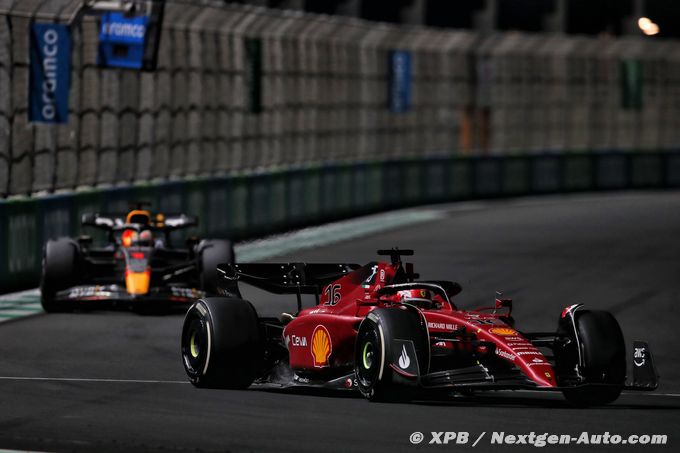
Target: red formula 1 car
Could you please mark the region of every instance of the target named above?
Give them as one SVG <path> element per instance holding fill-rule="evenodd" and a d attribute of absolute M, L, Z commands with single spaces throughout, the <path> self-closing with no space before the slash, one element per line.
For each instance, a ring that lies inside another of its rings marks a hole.
<path fill-rule="evenodd" d="M 627 383 L 626 349 L 621 329 L 612 315 L 606 311 L 586 310 L 580 305 L 569 306 L 561 313 L 556 331 L 529 333 L 516 329 L 511 314 L 512 300 L 498 298 L 494 306 L 470 311 L 458 310 L 452 300 L 462 289 L 457 283 L 445 281 L 419 281 L 410 264 L 402 264 L 401 255 L 413 255 L 412 251 L 394 249 L 377 253 L 391 256 L 391 262 L 373 262 L 363 266 L 352 264 L 227 264 L 217 267 L 223 275 L 223 297 L 202 299 L 193 304 L 186 315 L 181 340 L 182 360 L 190 381 L 198 387 L 246 388 L 252 384 L 357 389 L 369 400 L 401 400 L 416 396 L 420 392 L 438 389 L 465 392 L 481 390 L 526 389 L 541 391 L 561 391 L 570 402 L 580 406 L 605 404 L 616 400 L 623 389 L 652 390 L 657 387 L 657 376 L 648 345 L 643 342 L 634 342 L 632 382 Z M 276 294 L 297 294 L 299 312 L 294 315 L 283 313 L 280 319 L 259 317 L 252 305 L 241 297 L 237 282 L 248 283 Z M 302 294 L 315 295 L 316 307 L 302 309 Z"/>

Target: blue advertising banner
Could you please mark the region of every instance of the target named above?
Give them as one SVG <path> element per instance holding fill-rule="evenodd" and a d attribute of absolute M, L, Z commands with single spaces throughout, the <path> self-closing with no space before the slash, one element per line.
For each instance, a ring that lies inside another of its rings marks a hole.
<path fill-rule="evenodd" d="M 71 37 L 70 30 L 66 25 L 50 23 L 34 23 L 31 28 L 29 118 L 30 122 L 64 123 L 68 122 L 68 107 L 70 76 Z"/>
<path fill-rule="evenodd" d="M 101 19 L 101 26 L 99 38 L 99 45 L 98 64 L 102 66 L 141 69 L 144 61 L 144 49 L 149 17 L 145 16 L 126 17 L 123 13 L 105 13 Z"/>
<path fill-rule="evenodd" d="M 411 52 L 396 50 L 389 53 L 389 85 L 388 102 L 390 111 L 397 113 L 401 113 L 408 112 L 411 107 L 411 86 L 412 82 L 411 67 Z"/>

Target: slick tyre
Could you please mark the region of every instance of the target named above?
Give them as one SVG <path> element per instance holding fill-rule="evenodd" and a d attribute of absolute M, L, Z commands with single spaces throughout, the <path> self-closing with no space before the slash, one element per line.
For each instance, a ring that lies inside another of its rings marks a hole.
<path fill-rule="evenodd" d="M 40 287 L 41 291 L 41 303 L 44 310 L 49 313 L 60 312 L 68 312 L 73 310 L 73 304 L 69 302 L 56 300 L 56 295 L 58 291 L 64 290 L 74 285 L 77 272 L 77 266 L 79 250 L 78 244 L 73 240 L 66 238 L 62 238 L 55 240 L 49 240 L 44 249 Z"/>
<path fill-rule="evenodd" d="M 626 359 L 625 344 L 621 328 L 612 314 L 607 311 L 583 310 L 576 313 L 576 328 L 584 365 L 580 371 L 586 381 L 586 385 L 564 390 L 564 396 L 572 404 L 579 407 L 596 406 L 613 402 L 618 398 L 623 388 L 626 376 Z"/>
<path fill-rule="evenodd" d="M 213 239 L 202 241 L 199 245 L 199 268 L 201 289 L 209 295 L 219 295 L 219 274 L 217 270 L 217 265 L 225 263 L 234 263 L 234 255 L 233 244 L 227 240 L 219 240 Z"/>
<path fill-rule="evenodd" d="M 206 298 L 198 301 L 191 306 L 184 319 L 181 341 L 181 351 L 184 368 L 192 384 L 198 387 L 240 389 L 247 388 L 261 372 L 263 359 L 263 350 L 256 311 L 250 302 L 241 299 L 219 298 Z"/>
<path fill-rule="evenodd" d="M 355 355 L 355 374 L 357 385 L 362 395 L 371 401 L 396 402 L 410 400 L 416 388 L 417 376 L 427 373 L 430 357 L 429 340 L 423 320 L 418 311 L 393 308 L 380 308 L 371 312 L 361 323 L 357 336 Z M 401 364 L 410 363 L 409 374 L 398 368 L 399 361 L 395 359 L 406 353 L 402 349 L 407 342 L 412 342 L 415 357 L 409 357 L 408 352 L 403 358 Z"/>

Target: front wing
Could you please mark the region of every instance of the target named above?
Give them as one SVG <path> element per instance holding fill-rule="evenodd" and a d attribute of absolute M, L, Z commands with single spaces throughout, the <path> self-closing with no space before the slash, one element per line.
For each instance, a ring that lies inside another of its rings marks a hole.
<path fill-rule="evenodd" d="M 143 295 L 133 295 L 129 294 L 124 286 L 113 284 L 109 285 L 81 285 L 56 293 L 56 300 L 60 301 L 81 302 L 107 301 L 118 302 L 141 303 L 157 302 L 166 303 L 192 303 L 197 299 L 205 297 L 206 293 L 197 289 L 175 286 L 171 286 L 151 287 L 147 293 Z"/>

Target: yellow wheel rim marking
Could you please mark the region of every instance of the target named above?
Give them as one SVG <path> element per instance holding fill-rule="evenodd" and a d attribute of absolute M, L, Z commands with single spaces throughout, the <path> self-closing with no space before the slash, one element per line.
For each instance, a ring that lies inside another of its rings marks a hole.
<path fill-rule="evenodd" d="M 370 342 L 366 342 L 363 349 L 363 364 L 364 368 L 368 370 L 371 367 L 372 363 L 372 346 Z"/>
<path fill-rule="evenodd" d="M 190 339 L 190 352 L 193 358 L 197 358 L 199 354 L 199 349 L 196 340 L 197 333 L 193 332 Z"/>

